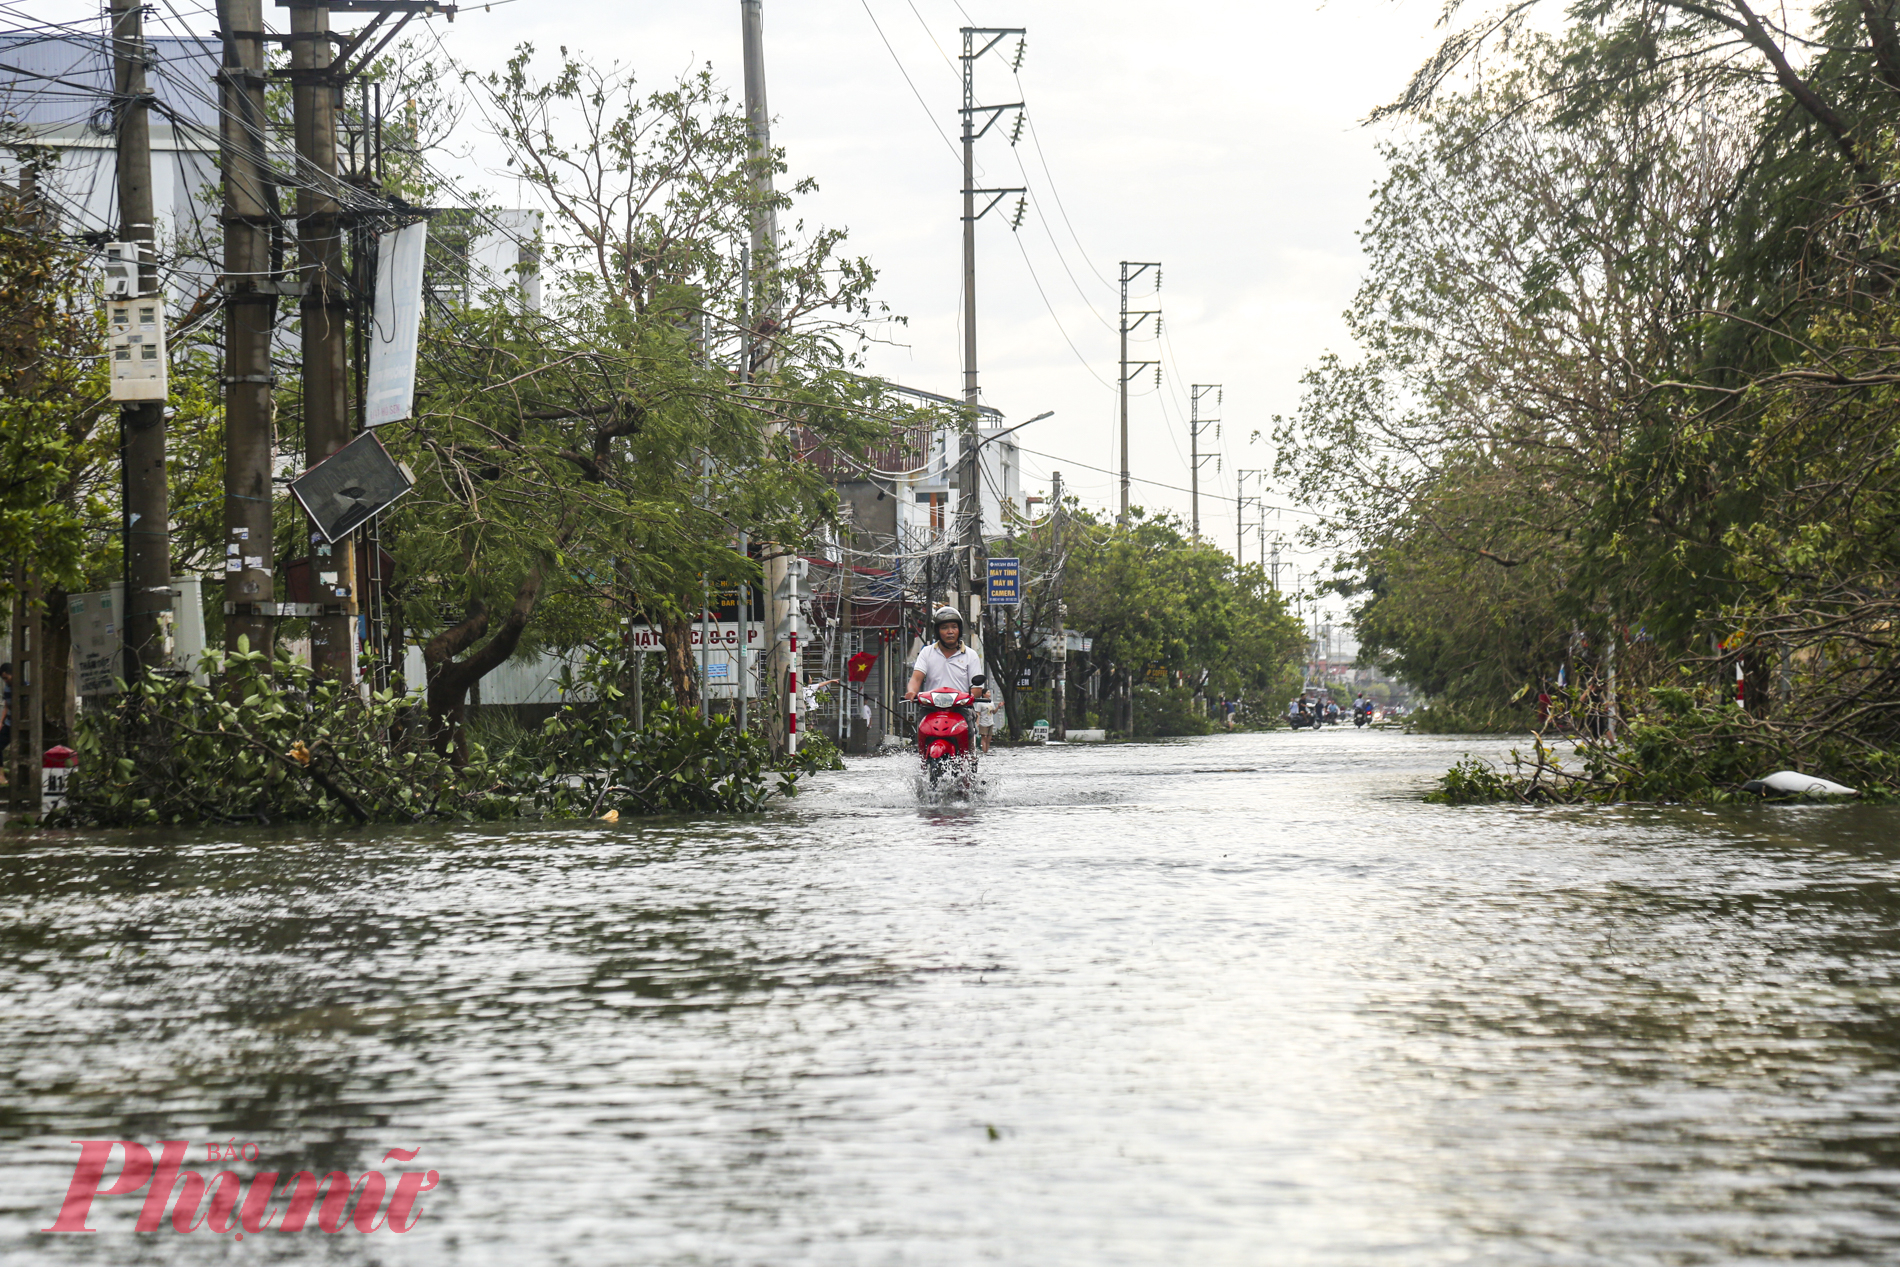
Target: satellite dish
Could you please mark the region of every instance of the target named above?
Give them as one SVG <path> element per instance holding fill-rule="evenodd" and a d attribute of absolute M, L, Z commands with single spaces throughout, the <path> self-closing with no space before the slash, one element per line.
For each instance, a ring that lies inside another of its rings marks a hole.
<path fill-rule="evenodd" d="M 291 483 L 290 489 L 326 541 L 335 543 L 414 487 L 414 477 L 405 466 L 391 457 L 375 435 L 365 432 Z"/>

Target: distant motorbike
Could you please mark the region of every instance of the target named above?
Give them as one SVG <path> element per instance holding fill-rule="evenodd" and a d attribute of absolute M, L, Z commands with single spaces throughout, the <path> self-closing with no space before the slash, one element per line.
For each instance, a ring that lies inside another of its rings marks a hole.
<path fill-rule="evenodd" d="M 919 693 L 915 700 L 924 713 L 917 726 L 916 741 L 925 776 L 931 789 L 936 790 L 947 773 L 964 792 L 975 787 L 977 760 L 970 720 L 964 710 L 974 707 L 974 695 L 950 689 Z M 972 689 L 981 687 L 986 679 L 979 674 L 972 678 Z"/>

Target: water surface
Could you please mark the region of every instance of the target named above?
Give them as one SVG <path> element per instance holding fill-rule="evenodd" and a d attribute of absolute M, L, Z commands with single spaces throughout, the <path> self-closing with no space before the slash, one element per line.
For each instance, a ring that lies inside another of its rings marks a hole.
<path fill-rule="evenodd" d="M 998 754 L 990 794 L 967 806 L 919 807 L 900 759 L 861 760 L 758 818 L 585 826 L 39 835 L 0 852 L 0 1260 L 24 1263 L 322 1262 L 484 1264 L 1709 1264 L 1900 1259 L 1900 905 L 1893 894 L 1900 811 L 1857 807 L 1565 810 L 1430 807 L 1417 794 L 1473 741 L 1334 730 Z M 189 1139 L 200 1171 L 204 1141 L 258 1141 L 266 1170 L 367 1170 L 400 1147 L 443 1176 L 411 1233 L 133 1234 L 138 1197 L 99 1199 L 91 1236 L 46 1236 L 84 1138 Z"/>

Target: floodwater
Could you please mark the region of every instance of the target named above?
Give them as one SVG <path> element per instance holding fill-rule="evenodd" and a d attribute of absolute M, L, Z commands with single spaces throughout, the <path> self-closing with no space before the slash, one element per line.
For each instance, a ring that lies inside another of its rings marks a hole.
<path fill-rule="evenodd" d="M 1900 909 L 1894 892 L 1900 811 L 1865 807 L 1557 810 L 1423 805 L 1429 778 L 1480 742 L 1344 730 L 999 753 L 989 793 L 968 806 L 919 808 L 900 758 L 860 760 L 775 812 L 752 819 L 569 827 L 39 836 L 0 852 L 0 1259 L 8 1263 L 835 1264 L 1585 1264 L 1890 1263 L 1900 1259 Z M 47 1234 L 86 1139 L 187 1140 L 198 1172 L 437 1170 L 413 1231 L 225 1233 L 130 1230 L 143 1196 L 100 1196 L 89 1234 Z M 255 1143 L 261 1160 L 204 1163 L 205 1143 Z"/>

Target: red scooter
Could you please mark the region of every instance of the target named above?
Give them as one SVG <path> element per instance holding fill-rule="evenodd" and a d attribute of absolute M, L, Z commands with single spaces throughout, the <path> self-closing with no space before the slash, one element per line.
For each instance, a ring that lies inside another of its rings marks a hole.
<path fill-rule="evenodd" d="M 950 689 L 940 689 L 916 695 L 917 704 L 925 711 L 917 726 L 916 739 L 921 760 L 930 786 L 936 788 L 949 762 L 966 789 L 975 785 L 977 763 L 972 729 L 968 717 L 959 710 L 971 708 L 974 703 L 973 695 Z M 984 685 L 983 675 L 972 677 L 972 689 Z"/>

